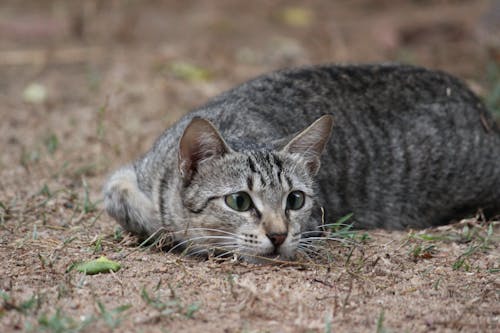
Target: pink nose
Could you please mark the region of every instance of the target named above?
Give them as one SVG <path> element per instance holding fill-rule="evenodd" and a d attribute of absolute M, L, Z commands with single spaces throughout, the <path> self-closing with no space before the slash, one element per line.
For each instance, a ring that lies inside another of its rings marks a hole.
<path fill-rule="evenodd" d="M 266 235 L 270 240 L 272 244 L 276 247 L 277 247 L 284 243 L 285 239 L 286 239 L 287 235 L 286 233 L 268 233 L 270 234 L 266 234 Z"/>

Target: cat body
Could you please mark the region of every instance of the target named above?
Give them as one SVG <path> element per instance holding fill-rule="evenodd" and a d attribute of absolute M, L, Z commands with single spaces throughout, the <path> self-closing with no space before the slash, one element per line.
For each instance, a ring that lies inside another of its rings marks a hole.
<path fill-rule="evenodd" d="M 306 239 L 316 235 L 322 221 L 332 222 L 352 212 L 352 222 L 356 228 L 421 228 L 445 223 L 481 208 L 492 213 L 500 213 L 500 132 L 496 123 L 477 97 L 455 78 L 443 73 L 410 66 L 394 65 L 366 65 L 362 66 L 320 66 L 278 71 L 256 78 L 220 95 L 184 117 L 160 136 L 150 151 L 132 164 L 121 168 L 111 176 L 104 189 L 106 209 L 125 229 L 145 238 L 160 230 L 170 232 L 177 244 L 193 246 L 194 252 L 202 252 L 211 246 L 242 253 L 246 257 L 275 255 L 287 259 L 293 258 L 296 251 L 307 247 Z"/>

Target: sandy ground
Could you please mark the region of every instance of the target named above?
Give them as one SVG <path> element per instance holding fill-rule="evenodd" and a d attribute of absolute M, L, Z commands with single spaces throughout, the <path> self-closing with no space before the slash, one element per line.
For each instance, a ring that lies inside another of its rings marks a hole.
<path fill-rule="evenodd" d="M 351 63 L 401 61 L 449 71 L 463 79 L 489 103 L 494 102 L 499 56 L 495 30 L 495 14 L 487 1 L 288 1 L 86 1 L 81 4 L 59 1 L 4 1 L 0 6 L 0 332 L 58 332 L 87 331 L 178 332 L 496 332 L 500 331 L 500 223 L 478 217 L 449 226 L 421 231 L 392 232 L 377 230 L 356 236 L 357 245 L 326 244 L 322 258 L 290 264 L 257 266 L 229 260 L 197 260 L 151 248 L 138 248 L 137 240 L 117 229 L 115 223 L 102 212 L 101 185 L 109 172 L 143 153 L 163 130 L 179 117 L 221 91 L 261 73 L 283 67 L 326 62 Z M 92 259 L 104 255 L 123 264 L 117 273 L 88 276 L 68 269 L 71 263 Z"/>

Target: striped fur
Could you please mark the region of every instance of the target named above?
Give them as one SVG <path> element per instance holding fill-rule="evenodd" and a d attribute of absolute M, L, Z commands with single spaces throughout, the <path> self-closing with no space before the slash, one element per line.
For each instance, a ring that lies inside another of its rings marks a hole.
<path fill-rule="evenodd" d="M 445 223 L 481 208 L 492 215 L 500 213 L 500 130 L 491 115 L 477 97 L 458 80 L 444 73 L 400 65 L 368 65 L 364 66 L 321 66 L 279 71 L 259 77 L 220 95 L 202 107 L 190 113 L 162 134 L 153 147 L 145 156 L 115 173 L 105 186 L 106 210 L 126 229 L 146 238 L 159 229 L 171 232 L 178 243 L 193 246 L 193 250 L 200 253 L 212 246 L 243 253 L 245 257 L 278 255 L 283 258 L 292 258 L 303 237 L 318 228 L 320 207 L 325 209 L 327 221 L 331 222 L 349 213 L 354 213 L 353 222 L 357 228 L 421 228 Z M 203 135 L 197 137 L 196 132 L 204 132 L 208 140 L 200 151 L 214 151 L 209 154 L 179 152 L 179 143 L 188 125 L 198 118 L 209 120 L 196 131 L 192 131 L 187 147 L 203 142 Z M 224 195 L 241 191 L 249 192 L 256 208 L 244 213 L 232 211 L 224 202 Z M 306 204 L 299 211 L 285 211 L 283 202 L 293 189 L 306 193 Z M 272 228 L 286 228 L 287 238 L 281 246 L 273 246 L 266 235 Z M 179 155 L 192 159 L 194 166 L 188 180 L 179 169 Z M 296 134 L 324 114 L 332 116 L 334 124 L 330 134 L 329 124 L 325 117 L 302 133 Z"/>

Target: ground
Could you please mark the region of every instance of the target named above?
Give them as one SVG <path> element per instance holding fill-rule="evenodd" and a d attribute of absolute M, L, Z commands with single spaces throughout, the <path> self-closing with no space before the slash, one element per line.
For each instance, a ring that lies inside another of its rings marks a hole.
<path fill-rule="evenodd" d="M 500 251 L 499 222 L 485 221 L 481 215 L 449 226 L 418 231 L 362 231 L 347 238 L 357 243 L 326 243 L 323 259 L 293 263 L 258 266 L 230 260 L 197 260 L 151 247 L 138 247 L 137 239 L 120 231 L 102 209 L 101 188 L 107 173 L 145 152 L 164 128 L 217 93 L 261 73 L 282 67 L 324 62 L 351 63 L 399 61 L 445 70 L 461 78 L 498 113 L 500 97 L 498 25 L 500 12 L 487 1 L 293 1 L 80 1 L 24 1 L 3 0 L 0 8 L 0 332 L 74 331 L 95 332 L 119 331 L 154 332 L 479 332 L 500 331 Z M 123 265 L 116 273 L 88 275 L 70 269 L 71 264 L 104 256 Z"/>

